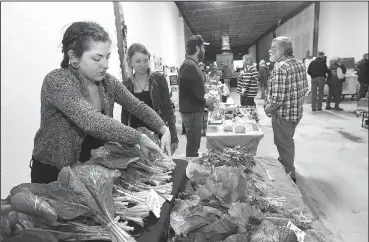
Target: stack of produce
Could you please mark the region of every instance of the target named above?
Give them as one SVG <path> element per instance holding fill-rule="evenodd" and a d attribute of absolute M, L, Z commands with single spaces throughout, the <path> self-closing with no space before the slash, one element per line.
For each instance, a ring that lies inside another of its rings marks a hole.
<path fill-rule="evenodd" d="M 290 212 L 283 209 L 283 198 L 276 196 L 269 196 L 266 190 L 266 182 L 264 176 L 254 168 L 256 164 L 253 156 L 244 148 L 237 147 L 224 150 L 222 154 L 209 153 L 198 160 L 193 165 L 189 165 L 188 177 L 190 178 L 180 198 L 175 200 L 175 206 L 171 213 L 171 219 L 172 235 L 171 242 L 188 242 L 192 241 L 205 242 L 228 242 L 239 241 L 245 242 L 249 241 L 254 242 L 296 242 L 300 231 L 294 224 L 304 227 Z M 296 229 L 296 233 L 291 228 Z"/>
<path fill-rule="evenodd" d="M 61 241 L 90 240 L 106 240 L 116 242 L 132 242 L 136 241 L 130 234 L 134 228 L 128 225 L 128 221 L 144 227 L 144 219 L 148 217 L 151 210 L 158 216 L 148 202 L 149 198 L 158 195 L 160 206 L 167 200 L 172 200 L 172 178 L 171 173 L 176 164 L 170 159 L 158 159 L 157 155 L 146 157 L 138 147 L 123 147 L 116 143 L 109 142 L 99 149 L 93 150 L 91 160 L 83 164 L 78 163 L 72 167 L 64 167 L 59 174 L 57 181 L 47 184 L 26 183 L 18 185 L 11 190 L 9 198 L 1 203 L 1 233 L 0 242 L 12 236 L 22 237 L 30 233 L 38 233 L 43 236 L 47 234 Z M 153 140 L 158 143 L 158 139 L 146 130 L 140 131 L 148 133 Z"/>

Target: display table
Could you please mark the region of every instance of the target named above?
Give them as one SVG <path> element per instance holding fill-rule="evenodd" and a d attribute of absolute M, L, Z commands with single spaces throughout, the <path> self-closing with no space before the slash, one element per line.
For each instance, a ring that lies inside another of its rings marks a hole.
<path fill-rule="evenodd" d="M 254 121 L 250 115 L 246 115 L 241 119 L 244 119 L 246 123 L 246 129 L 245 133 L 236 133 L 233 128 L 233 132 L 224 131 L 223 124 L 211 124 L 211 122 L 208 123 L 206 135 L 207 142 L 206 145 L 207 149 L 212 151 L 219 152 L 226 148 L 232 148 L 238 145 L 242 147 L 246 147 L 252 155 L 256 155 L 258 146 L 260 141 L 264 136 L 264 134 L 261 129 L 259 125 Z M 232 104 L 234 103 L 233 99 L 229 98 L 226 103 Z"/>
<path fill-rule="evenodd" d="M 242 134 L 237 133 L 233 132 L 225 132 L 222 125 L 209 125 L 208 123 L 208 127 L 206 135 L 207 141 L 206 146 L 208 150 L 217 151 L 221 151 L 226 148 L 231 148 L 239 145 L 242 147 L 247 147 L 252 155 L 256 155 L 258 146 L 260 141 L 264 136 L 263 132 L 259 129 L 261 128 L 257 126 L 259 125 L 253 124 L 256 130 L 252 131 L 246 131 L 246 133 Z M 218 126 L 217 131 L 213 131 L 212 126 Z"/>

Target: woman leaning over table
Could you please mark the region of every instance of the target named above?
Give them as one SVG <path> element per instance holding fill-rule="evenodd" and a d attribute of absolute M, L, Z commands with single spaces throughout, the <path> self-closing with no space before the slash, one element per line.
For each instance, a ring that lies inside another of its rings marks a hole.
<path fill-rule="evenodd" d="M 161 118 L 168 124 L 171 135 L 171 153 L 174 153 L 178 146 L 178 140 L 176 128 L 176 119 L 173 108 L 174 106 L 171 101 L 169 94 L 169 90 L 167 81 L 163 74 L 156 72 L 152 72 L 149 67 L 150 61 L 150 54 L 144 45 L 137 43 L 133 43 L 128 49 L 126 59 L 126 65 L 129 78 L 123 82 L 129 91 L 137 98 L 156 111 Z M 152 130 L 152 128 L 141 120 L 140 117 L 135 114 L 130 113 L 126 110 L 122 110 L 121 119 L 122 123 L 136 129 L 140 127 L 146 127 Z"/>
<path fill-rule="evenodd" d="M 36 183 L 49 183 L 56 180 L 60 171 L 63 167 L 72 165 L 78 161 L 88 161 L 91 156 L 91 150 L 99 147 L 108 141 L 117 142 L 128 148 L 138 144 L 146 155 L 150 149 L 159 152 L 164 156 L 163 149 L 170 153 L 170 131 L 157 113 L 134 97 L 116 78 L 106 73 L 109 63 L 111 41 L 107 32 L 98 24 L 91 22 L 75 22 L 69 26 L 64 34 L 62 42 L 63 61 L 61 63 L 61 68 L 51 71 L 44 79 L 41 91 L 41 125 L 35 136 L 31 167 L 31 182 Z M 139 117 L 154 130 L 162 134 L 161 143 L 161 149 L 145 135 L 128 126 L 122 124 L 113 118 L 114 102 L 120 104 L 123 109 Z"/>

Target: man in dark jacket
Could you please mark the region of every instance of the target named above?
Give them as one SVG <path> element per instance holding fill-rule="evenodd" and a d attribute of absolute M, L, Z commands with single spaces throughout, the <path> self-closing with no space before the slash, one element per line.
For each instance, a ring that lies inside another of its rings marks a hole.
<path fill-rule="evenodd" d="M 259 73 L 258 77 L 259 81 L 259 86 L 261 90 L 261 99 L 265 99 L 265 94 L 267 89 L 268 83 L 269 71 L 268 67 L 265 62 L 264 60 L 261 60 L 259 64 Z"/>
<path fill-rule="evenodd" d="M 198 65 L 198 62 L 203 60 L 205 53 L 205 46 L 210 44 L 206 43 L 200 35 L 194 35 L 187 40 L 186 49 L 186 58 L 183 62 L 179 70 L 178 76 L 179 82 L 179 108 L 186 131 L 187 144 L 186 147 L 186 157 L 197 157 L 201 139 L 201 133 L 203 122 L 203 114 L 206 101 L 204 97 L 205 93 L 204 76 Z"/>
<path fill-rule="evenodd" d="M 316 111 L 317 108 L 319 112 L 320 111 L 322 110 L 322 103 L 324 95 L 324 88 L 326 79 L 326 75 L 329 73 L 328 68 L 326 64 L 326 60 L 324 57 L 324 53 L 322 52 L 318 52 L 317 58 L 310 63 L 308 69 L 307 73 L 311 76 L 311 95 L 312 111 Z M 317 98 L 317 88 L 319 88 L 318 101 Z"/>
<path fill-rule="evenodd" d="M 358 103 L 360 99 L 365 96 L 368 91 L 369 79 L 369 62 L 368 53 L 366 53 L 365 55 L 364 53 L 363 59 L 358 62 L 360 63 L 357 63 L 357 68 L 358 80 L 360 84 L 360 88 L 359 90 L 357 102 L 358 100 Z"/>

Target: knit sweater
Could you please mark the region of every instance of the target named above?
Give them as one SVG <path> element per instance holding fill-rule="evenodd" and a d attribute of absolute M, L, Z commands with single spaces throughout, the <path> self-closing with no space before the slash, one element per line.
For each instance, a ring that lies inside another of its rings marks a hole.
<path fill-rule="evenodd" d="M 253 66 L 252 65 L 249 65 L 245 66 L 243 71 L 240 73 L 237 85 L 237 93 L 249 97 L 254 97 L 257 95 L 258 91 L 258 73 L 257 69 Z M 246 89 L 244 93 L 242 93 L 242 88 Z"/>
<path fill-rule="evenodd" d="M 146 123 L 154 130 L 159 132 L 160 128 L 165 125 L 163 120 L 158 116 L 156 112 L 141 102 L 131 94 L 123 84 L 114 77 L 108 74 L 98 86 L 103 108 L 103 114 L 98 111 L 94 106 L 87 87 L 84 83 L 79 73 L 71 67 L 67 68 L 54 70 L 47 74 L 43 82 L 41 93 L 41 125 L 35 136 L 34 143 L 33 158 L 43 163 L 53 165 L 59 169 L 77 162 L 81 151 L 81 145 L 87 134 L 105 141 L 110 141 L 117 142 L 124 146 L 129 147 L 138 144 L 140 137 L 140 133 L 134 129 L 124 125 L 117 120 L 113 119 L 113 115 L 114 101 L 122 106 L 122 108 L 132 113 L 141 119 Z"/>

